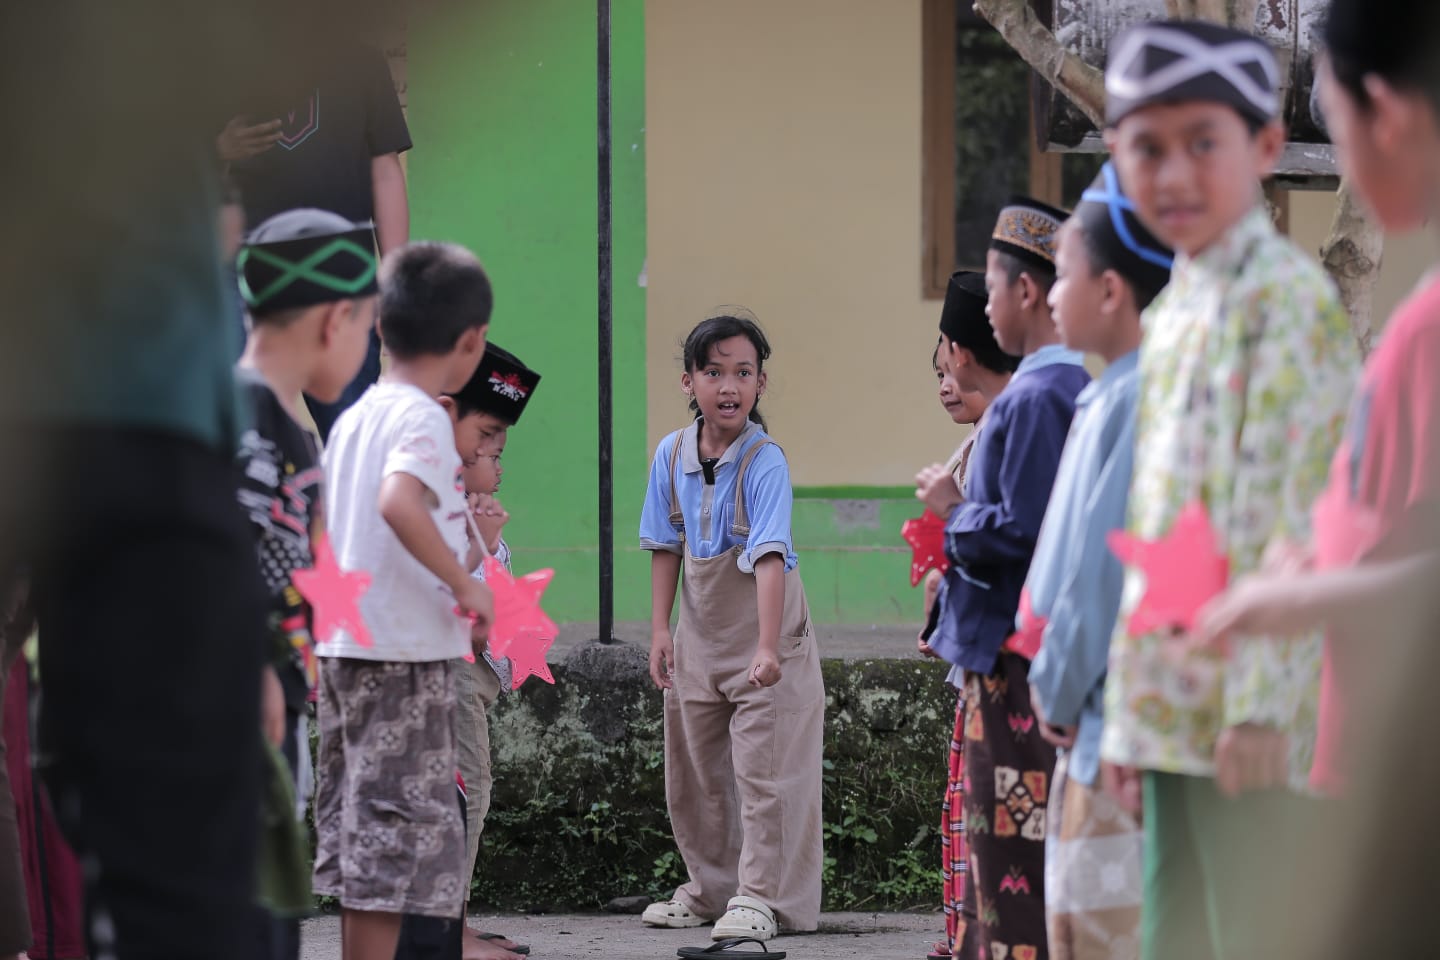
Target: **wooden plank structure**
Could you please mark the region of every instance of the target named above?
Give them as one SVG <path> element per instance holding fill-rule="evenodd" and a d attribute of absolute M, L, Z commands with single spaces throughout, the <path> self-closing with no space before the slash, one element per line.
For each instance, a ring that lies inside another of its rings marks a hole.
<path fill-rule="evenodd" d="M 1325 0 L 1257 0 L 1254 31 L 1275 48 L 1282 72 L 1283 118 L 1291 138 L 1276 174 L 1287 186 L 1333 190 L 1338 183 L 1333 150 L 1319 121 L 1315 98 L 1315 65 Z M 1062 45 L 1091 65 L 1103 71 L 1110 42 L 1125 26 L 1139 21 L 1167 17 L 1166 0 L 1030 0 L 1037 17 L 1050 28 Z M 1048 150 L 1093 152 L 1104 149 L 1095 127 L 1062 95 L 1037 77 L 1034 84 L 1036 137 L 1040 145 Z"/>

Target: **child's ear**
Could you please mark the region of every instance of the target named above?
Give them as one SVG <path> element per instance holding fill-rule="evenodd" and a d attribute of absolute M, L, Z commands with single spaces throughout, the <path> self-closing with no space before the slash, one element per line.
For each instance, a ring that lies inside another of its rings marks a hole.
<path fill-rule="evenodd" d="M 332 302 L 326 306 L 319 328 L 322 347 L 328 348 L 339 336 L 342 327 L 350 318 L 355 308 L 355 302 L 351 300 L 340 300 Z"/>
<path fill-rule="evenodd" d="M 453 424 L 458 423 L 459 419 L 458 408 L 453 398 L 447 395 L 443 394 L 437 399 L 441 406 L 445 409 Z"/>
<path fill-rule="evenodd" d="M 681 382 L 682 390 L 687 397 L 693 398 L 694 389 L 693 386 L 693 379 L 689 371 L 682 373 Z"/>
<path fill-rule="evenodd" d="M 1402 95 L 1383 78 L 1374 74 L 1367 74 L 1362 81 L 1371 102 L 1370 110 L 1371 128 L 1375 146 L 1384 153 L 1393 153 L 1400 149 L 1404 131 L 1414 129 L 1417 116 L 1414 98 Z"/>
<path fill-rule="evenodd" d="M 768 373 L 762 369 L 757 376 L 757 399 L 763 394 L 766 388 L 768 380 Z"/>
<path fill-rule="evenodd" d="M 1029 272 L 1025 271 L 1020 274 L 1018 281 L 1021 287 L 1021 307 L 1027 309 L 1034 308 L 1044 301 L 1040 285 Z"/>
<path fill-rule="evenodd" d="M 1102 283 L 1104 287 L 1104 294 L 1101 306 L 1102 311 L 1113 314 L 1121 308 L 1126 298 L 1128 284 L 1116 269 L 1111 268 L 1104 271 L 1101 276 Z"/>

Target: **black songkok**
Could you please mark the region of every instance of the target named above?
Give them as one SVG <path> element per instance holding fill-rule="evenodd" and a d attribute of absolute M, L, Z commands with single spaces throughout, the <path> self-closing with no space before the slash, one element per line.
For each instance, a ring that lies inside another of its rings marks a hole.
<path fill-rule="evenodd" d="M 1156 238 L 1138 219 L 1133 202 L 1124 194 L 1112 164 L 1107 162 L 1089 188 L 1083 194 L 1074 212 L 1088 239 L 1104 252 L 1112 266 L 1138 290 L 1153 293 L 1163 288 L 1168 282 L 1173 262 L 1173 252 Z"/>
<path fill-rule="evenodd" d="M 1134 111 L 1152 105 L 1197 101 L 1218 102 L 1232 107 L 1244 116 L 1264 125 L 1277 117 L 1280 107 L 1277 91 L 1279 72 L 1274 52 L 1266 42 L 1252 34 L 1203 21 L 1170 20 L 1141 23 L 1124 30 L 1112 41 L 1105 78 L 1107 99 L 1106 122 L 1112 126 Z"/>
<path fill-rule="evenodd" d="M 1009 254 L 1028 264 L 1053 274 L 1055 267 L 1056 232 L 1069 216 L 1067 212 L 1028 197 L 1014 196 L 999 213 L 990 244 L 991 249 Z"/>
<path fill-rule="evenodd" d="M 998 344 L 986 313 L 988 297 L 983 274 L 973 271 L 962 270 L 954 273 L 948 283 L 940 321 L 940 332 L 956 344 L 970 350 L 982 366 L 999 373 L 1012 372 L 1018 367 L 1019 358 L 1003 352 Z"/>
<path fill-rule="evenodd" d="M 463 388 L 451 396 L 466 410 L 488 413 L 510 425 L 518 423 L 541 377 L 513 355 L 492 343 L 487 343 L 484 355 L 474 374 Z"/>
<path fill-rule="evenodd" d="M 377 265 L 372 227 L 368 224 L 356 224 L 336 214 L 318 209 L 295 209 L 271 217 L 249 234 L 236 259 L 237 275 L 241 294 L 252 315 L 262 316 L 284 310 L 368 296 L 377 292 Z"/>

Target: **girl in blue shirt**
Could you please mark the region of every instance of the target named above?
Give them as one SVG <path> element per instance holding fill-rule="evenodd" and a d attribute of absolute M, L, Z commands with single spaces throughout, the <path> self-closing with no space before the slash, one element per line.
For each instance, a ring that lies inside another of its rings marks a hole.
<path fill-rule="evenodd" d="M 817 928 L 821 896 L 821 774 L 824 695 L 818 655 L 791 537 L 792 492 L 785 455 L 766 432 L 756 405 L 765 388 L 769 343 L 753 319 L 726 315 L 702 321 L 685 340 L 682 382 L 695 422 L 661 441 L 656 452 L 641 519 L 641 547 L 652 552 L 652 617 L 651 676 L 664 693 L 666 789 L 673 832 L 690 877 L 671 900 L 650 905 L 642 919 L 655 927 L 693 927 L 715 919 L 714 940 L 745 936 L 768 941 L 781 925 L 800 932 Z M 678 588 L 681 612 L 672 637 L 670 622 Z"/>

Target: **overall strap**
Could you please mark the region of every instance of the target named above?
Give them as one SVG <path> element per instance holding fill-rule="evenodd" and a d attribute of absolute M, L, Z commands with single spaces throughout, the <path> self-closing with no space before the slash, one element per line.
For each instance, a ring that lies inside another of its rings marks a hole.
<path fill-rule="evenodd" d="M 676 529 L 684 540 L 684 518 L 678 496 L 678 468 L 684 431 L 676 431 L 669 464 L 669 475 L 671 484 L 669 521 Z"/>
<path fill-rule="evenodd" d="M 750 530 L 744 495 L 744 479 L 753 460 L 764 447 L 771 445 L 780 446 L 774 440 L 767 437 L 756 443 L 746 451 L 737 468 L 734 519 L 732 526 L 732 535 L 738 538 L 749 540 Z"/>

